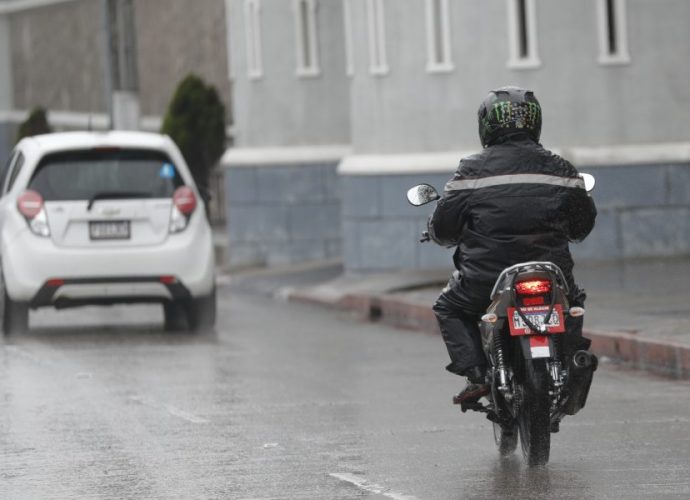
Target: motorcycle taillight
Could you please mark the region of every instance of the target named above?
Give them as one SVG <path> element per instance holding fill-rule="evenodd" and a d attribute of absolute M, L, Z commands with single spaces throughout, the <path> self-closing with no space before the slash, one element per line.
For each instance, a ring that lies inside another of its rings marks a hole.
<path fill-rule="evenodd" d="M 525 295 L 529 296 L 540 295 L 548 293 L 551 291 L 551 280 L 534 279 L 536 280 L 531 280 L 519 282 L 515 284 L 515 290 L 518 295 Z"/>

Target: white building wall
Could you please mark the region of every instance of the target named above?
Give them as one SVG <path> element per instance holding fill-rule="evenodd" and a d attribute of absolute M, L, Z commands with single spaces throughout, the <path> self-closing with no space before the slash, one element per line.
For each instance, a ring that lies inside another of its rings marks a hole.
<path fill-rule="evenodd" d="M 251 82 L 243 69 L 244 49 L 241 18 L 235 15 L 232 31 L 238 146 L 252 149 L 254 157 L 284 155 L 284 161 L 235 168 L 243 155 L 227 153 L 228 185 L 237 194 L 230 201 L 230 231 L 233 238 L 233 208 L 240 216 L 239 227 L 263 227 L 262 234 L 276 234 L 272 242 L 246 233 L 247 255 L 256 254 L 256 248 L 292 248 L 291 260 L 332 256 L 339 244 L 333 233 L 327 251 L 309 252 L 313 245 L 290 246 L 295 238 L 317 240 L 317 234 L 291 229 L 296 221 L 295 201 L 318 191 L 318 175 L 299 169 L 283 176 L 282 185 L 299 175 L 300 182 L 281 191 L 284 200 L 274 204 L 277 194 L 260 192 L 285 170 L 275 168 L 277 163 L 294 167 L 295 146 L 317 149 L 325 145 L 350 143 L 350 153 L 340 163 L 336 188 L 328 166 L 320 175 L 328 175 L 328 187 L 322 195 L 332 215 L 307 223 L 308 228 L 342 227 L 342 249 L 348 271 L 370 271 L 451 265 L 444 250 L 416 243 L 429 211 L 407 207 L 403 194 L 411 184 L 426 180 L 440 186 L 449 178 L 462 155 L 479 150 L 476 110 L 490 89 L 510 84 L 534 89 L 543 106 L 544 122 L 542 142 L 573 160 L 580 169 L 592 171 L 599 179 L 595 195 L 600 211 L 596 230 L 575 252 L 579 257 L 597 259 L 690 255 L 690 164 L 688 158 L 690 119 L 690 32 L 686 26 L 690 13 L 688 0 L 615 0 L 617 11 L 626 10 L 619 31 L 626 35 L 624 54 L 607 58 L 600 16 L 603 0 L 528 0 L 532 56 L 519 61 L 520 51 L 516 49 L 515 0 L 450 0 L 450 60 L 443 70 L 429 67 L 427 0 L 348 0 L 349 20 L 343 20 L 342 0 L 319 0 L 319 28 L 322 74 L 313 80 L 295 76 L 294 27 L 290 1 L 258 0 L 262 6 L 263 76 Z M 303 210 L 298 217 L 327 210 Z M 352 28 L 348 36 L 343 31 L 346 24 Z"/>
<path fill-rule="evenodd" d="M 600 65 L 597 9 L 596 0 L 577 1 L 561 0 L 536 1 L 537 38 L 540 67 L 521 69 L 510 69 L 507 0 L 492 0 L 479 2 L 455 1 L 450 4 L 452 47 L 455 70 L 447 73 L 430 73 L 425 70 L 426 58 L 425 12 L 423 0 L 387 0 L 385 4 L 389 72 L 384 76 L 370 76 L 365 65 L 367 56 L 366 15 L 362 3 L 355 3 L 354 13 L 356 70 L 352 90 L 352 133 L 354 150 L 358 153 L 388 153 L 466 150 L 477 146 L 476 109 L 489 89 L 508 84 L 530 87 L 535 91 L 544 108 L 544 142 L 555 147 L 588 146 L 685 141 L 690 127 L 690 113 L 679 113 L 679 107 L 690 105 L 690 72 L 686 63 L 690 58 L 690 31 L 686 27 L 690 14 L 690 3 L 685 0 L 627 0 L 627 15 L 630 64 Z"/>
<path fill-rule="evenodd" d="M 260 33 L 262 57 L 262 73 L 258 78 L 248 75 L 246 30 L 244 12 L 244 0 L 230 0 L 231 53 L 237 148 L 246 148 L 346 144 L 350 143 L 349 102 L 349 82 L 346 75 L 342 5 L 340 1 L 319 0 L 317 4 L 317 33 L 320 73 L 313 75 L 298 74 L 293 6 L 293 2 L 285 0 L 260 0 Z"/>

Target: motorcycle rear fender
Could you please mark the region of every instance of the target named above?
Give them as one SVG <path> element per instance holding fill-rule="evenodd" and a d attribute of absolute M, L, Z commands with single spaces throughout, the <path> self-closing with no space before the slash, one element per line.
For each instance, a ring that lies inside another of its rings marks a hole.
<path fill-rule="evenodd" d="M 553 338 L 549 335 L 526 335 L 518 337 L 524 359 L 530 360 L 533 359 L 547 359 L 555 356 L 555 348 Z"/>

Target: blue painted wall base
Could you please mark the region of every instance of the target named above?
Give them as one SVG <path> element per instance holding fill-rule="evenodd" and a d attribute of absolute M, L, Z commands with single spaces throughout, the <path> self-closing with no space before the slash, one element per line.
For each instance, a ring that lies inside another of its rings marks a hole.
<path fill-rule="evenodd" d="M 318 165 L 240 166 L 226 167 L 224 172 L 227 206 L 227 230 L 229 241 L 229 264 L 233 266 L 274 265 L 298 263 L 339 257 L 342 253 L 341 209 L 336 164 L 320 164 Z"/>
<path fill-rule="evenodd" d="M 597 180 L 594 196 L 599 212 L 595 229 L 583 243 L 570 245 L 576 261 L 632 258 L 690 256 L 690 164 L 669 165 L 652 165 L 579 167 L 580 171 L 592 173 Z M 418 236 L 425 227 L 427 218 L 434 206 L 412 207 L 406 202 L 405 193 L 409 187 L 424 182 L 432 184 L 440 191 L 451 175 L 447 174 L 389 175 L 354 175 L 342 177 L 344 262 L 347 270 L 360 272 L 451 267 L 452 250 L 443 249 L 431 244 L 418 244 Z"/>

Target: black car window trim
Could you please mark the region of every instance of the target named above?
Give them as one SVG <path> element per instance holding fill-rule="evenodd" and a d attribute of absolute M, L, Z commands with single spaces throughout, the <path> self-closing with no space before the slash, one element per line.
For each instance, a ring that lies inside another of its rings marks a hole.
<path fill-rule="evenodd" d="M 20 151 L 11 172 L 8 183 L 5 193 L 9 193 L 11 191 L 14 184 L 25 162 L 25 157 Z"/>
<path fill-rule="evenodd" d="M 0 174 L 0 192 L 4 193 L 4 188 L 8 173 L 14 164 L 15 161 L 18 156 L 18 151 L 14 150 L 11 153 L 6 163 L 4 164 L 2 172 Z"/>

